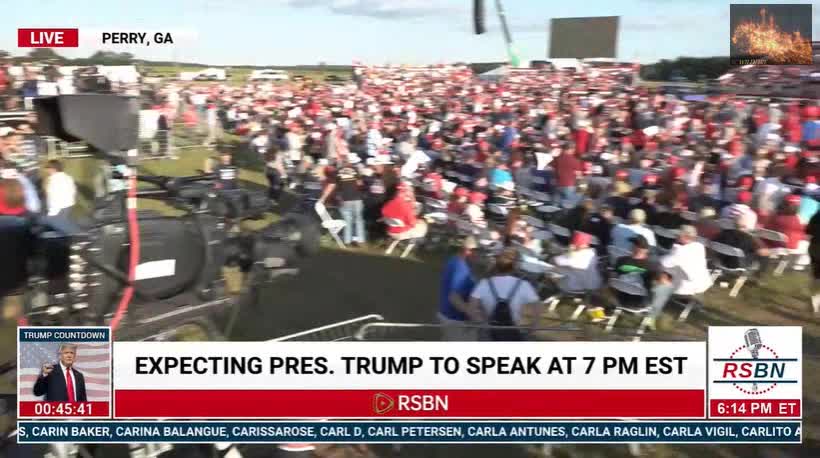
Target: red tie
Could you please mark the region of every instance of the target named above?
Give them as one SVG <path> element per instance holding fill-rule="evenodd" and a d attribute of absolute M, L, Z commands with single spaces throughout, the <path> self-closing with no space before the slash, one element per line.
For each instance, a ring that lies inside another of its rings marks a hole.
<path fill-rule="evenodd" d="M 66 380 L 68 399 L 69 402 L 75 402 L 75 397 L 74 393 L 73 382 L 70 368 L 67 368 L 66 373 Z"/>

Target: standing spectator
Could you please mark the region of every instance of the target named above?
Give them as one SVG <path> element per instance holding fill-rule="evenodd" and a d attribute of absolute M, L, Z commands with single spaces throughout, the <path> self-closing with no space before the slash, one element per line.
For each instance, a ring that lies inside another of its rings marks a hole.
<path fill-rule="evenodd" d="M 563 149 L 561 153 L 554 161 L 554 167 L 557 178 L 557 186 L 554 198 L 557 204 L 563 204 L 572 205 L 575 200 L 575 192 L 576 182 L 581 170 L 581 164 L 575 155 L 572 146 L 567 145 Z"/>
<path fill-rule="evenodd" d="M 344 159 L 341 166 L 336 172 L 335 180 L 327 185 L 320 199 L 324 203 L 330 195 L 337 191 L 337 195 L 341 203 L 341 214 L 345 222 L 345 226 L 343 230 L 343 238 L 345 244 L 357 246 L 366 242 L 363 196 L 361 191 L 362 181 L 351 159 L 358 156 L 352 156 Z"/>
<path fill-rule="evenodd" d="M 302 134 L 301 127 L 297 124 L 293 124 L 285 135 L 285 139 L 287 144 L 287 155 L 286 160 L 294 164 L 300 162 L 302 157 L 302 152 L 304 145 L 304 135 Z"/>
<path fill-rule="evenodd" d="M 462 242 L 460 250 L 447 261 L 442 277 L 439 301 L 438 319 L 442 327 L 442 339 L 446 341 L 470 341 L 477 340 L 478 334 L 476 329 L 464 327 L 468 319 L 466 312 L 469 308 L 470 294 L 476 284 L 471 270 L 470 263 L 474 251 L 478 245 L 476 241 L 472 236 L 468 236 Z"/>
<path fill-rule="evenodd" d="M 286 175 L 284 164 L 282 160 L 282 154 L 274 148 L 270 148 L 266 154 L 266 161 L 265 174 L 269 184 L 268 195 L 271 200 L 278 202 L 283 189 L 283 182 Z"/>
<path fill-rule="evenodd" d="M 375 121 L 370 123 L 370 127 L 367 132 L 366 139 L 366 151 L 368 156 L 373 157 L 377 156 L 380 152 L 383 145 L 383 138 L 381 133 L 379 129 L 379 123 Z"/>
<path fill-rule="evenodd" d="M 72 177 L 64 172 L 63 164 L 57 160 L 49 160 L 46 167 L 46 171 L 48 176 L 45 191 L 47 202 L 47 211 L 49 216 L 61 216 L 68 217 L 69 212 L 76 202 L 76 185 Z"/>
<path fill-rule="evenodd" d="M 537 324 L 541 303 L 534 287 L 526 280 L 518 278 L 514 275 L 519 253 L 513 248 L 507 248 L 497 258 L 494 271 L 490 277 L 480 281 L 471 294 L 471 300 L 466 314 L 470 320 L 481 323 L 489 323 L 502 326 L 524 326 L 528 318 L 533 317 L 531 324 L 534 328 Z M 512 333 L 500 332 L 511 340 L 522 340 L 522 336 L 510 336 L 518 330 L 514 329 Z M 506 323 L 502 322 L 502 318 L 506 318 Z M 505 317 L 499 315 L 508 315 Z"/>
<path fill-rule="evenodd" d="M 816 212 L 806 227 L 806 232 L 810 237 L 809 254 L 811 259 L 813 280 L 810 287 L 811 295 L 811 304 L 815 314 L 820 314 L 820 212 Z"/>

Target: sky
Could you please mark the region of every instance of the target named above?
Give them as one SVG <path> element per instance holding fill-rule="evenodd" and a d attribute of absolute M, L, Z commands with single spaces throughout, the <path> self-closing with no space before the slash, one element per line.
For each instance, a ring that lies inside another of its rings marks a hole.
<path fill-rule="evenodd" d="M 20 56 L 30 50 L 17 47 L 17 27 L 71 27 L 80 29 L 80 48 L 56 50 L 66 57 L 86 57 L 99 50 L 130 52 L 143 59 L 201 63 L 213 65 L 292 65 L 321 63 L 347 65 L 355 61 L 371 64 L 406 64 L 417 65 L 450 62 L 488 62 L 505 60 L 505 46 L 493 0 L 486 0 L 488 32 L 480 36 L 473 33 L 472 0 L 124 0 L 26 0 L 21 7 L 4 9 L 0 24 L 5 32 L 0 37 L 0 49 Z M 556 17 L 621 16 L 617 50 L 618 59 L 647 63 L 684 56 L 729 56 L 729 0 L 502 0 L 512 35 L 523 62 L 547 57 L 549 20 Z M 129 45 L 102 45 L 101 32 L 169 32 L 175 44 Z M 820 3 L 814 2 L 812 40 L 820 42 Z M 812 3 L 798 0 L 758 2 L 747 0 L 743 3 Z"/>

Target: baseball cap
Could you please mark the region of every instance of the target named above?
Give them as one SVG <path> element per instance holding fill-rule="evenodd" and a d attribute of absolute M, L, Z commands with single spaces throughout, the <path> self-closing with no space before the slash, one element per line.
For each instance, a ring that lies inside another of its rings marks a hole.
<path fill-rule="evenodd" d="M 591 241 L 591 235 L 587 233 L 579 231 L 576 231 L 572 237 L 571 244 L 575 246 L 588 246 Z"/>
<path fill-rule="evenodd" d="M 469 199 L 471 203 L 480 203 L 485 201 L 487 197 L 486 195 L 480 192 L 473 192 L 469 194 Z"/>
<path fill-rule="evenodd" d="M 785 199 L 786 203 L 790 205 L 796 205 L 800 203 L 801 199 L 800 195 L 794 194 L 789 194 Z"/>

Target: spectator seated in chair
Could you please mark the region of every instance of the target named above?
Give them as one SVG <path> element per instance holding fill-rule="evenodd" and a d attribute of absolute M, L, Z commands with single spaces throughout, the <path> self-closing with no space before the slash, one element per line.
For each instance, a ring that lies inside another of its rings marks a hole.
<path fill-rule="evenodd" d="M 595 249 L 590 246 L 591 238 L 589 234 L 576 231 L 572 237 L 568 252 L 553 259 L 553 264 L 558 267 L 563 276 L 559 281 L 558 288 L 565 292 L 594 291 L 601 288 L 602 281 L 598 266 L 598 258 Z"/>
<path fill-rule="evenodd" d="M 614 227 L 611 234 L 612 245 L 625 251 L 631 250 L 631 244 L 630 240 L 636 235 L 640 235 L 644 237 L 652 248 L 657 245 L 653 231 L 645 225 L 646 217 L 646 213 L 641 208 L 636 208 L 630 211 L 627 224 L 619 224 Z"/>
<path fill-rule="evenodd" d="M 659 259 L 663 271 L 670 275 L 673 287 L 672 294 L 680 296 L 692 296 L 701 294 L 710 288 L 713 284 L 707 262 L 706 249 L 698 240 L 698 233 L 695 227 L 689 225 L 685 225 L 680 228 L 679 238 L 667 255 Z M 653 316 L 657 316 L 661 312 L 663 304 L 653 301 Z"/>
<path fill-rule="evenodd" d="M 382 209 L 382 215 L 388 226 L 388 234 L 390 238 L 397 240 L 406 240 L 423 238 L 427 232 L 427 226 L 426 222 L 417 218 L 415 208 L 413 195 L 408 184 L 402 182 L 395 188 L 395 195 L 385 203 Z M 397 224 L 391 224 L 391 222 L 402 223 L 401 225 Z"/>
<path fill-rule="evenodd" d="M 711 207 L 702 207 L 698 213 L 698 220 L 695 225 L 698 235 L 704 239 L 709 240 L 714 240 L 722 230 L 716 218 L 717 215 L 715 209 Z"/>
<path fill-rule="evenodd" d="M 630 240 L 632 244 L 632 255 L 620 257 L 616 262 L 614 272 L 618 279 L 624 281 L 636 284 L 644 288 L 648 295 L 642 297 L 628 294 L 618 291 L 618 303 L 636 307 L 646 305 L 645 301 L 649 299 L 649 292 L 652 291 L 654 284 L 660 273 L 660 267 L 656 262 L 651 260 L 649 254 L 649 245 L 645 238 L 640 235 L 636 235 Z"/>
<path fill-rule="evenodd" d="M 789 194 L 784 200 L 783 204 L 776 215 L 772 218 L 767 225 L 768 229 L 784 234 L 787 239 L 785 246 L 772 248 L 785 248 L 789 250 L 797 250 L 804 239 L 805 235 L 805 226 L 797 215 L 801 199 L 799 195 L 795 194 Z"/>
<path fill-rule="evenodd" d="M 747 220 L 746 223 L 750 226 L 748 230 L 751 230 L 757 227 L 758 214 L 749 206 L 752 200 L 753 195 L 748 191 L 743 190 L 737 193 L 735 197 L 735 203 L 723 208 L 720 217 L 735 220 L 740 216 L 744 216 Z"/>
<path fill-rule="evenodd" d="M 742 250 L 746 256 L 740 260 L 739 258 L 731 256 L 719 256 L 723 265 L 729 268 L 743 268 L 757 271 L 758 275 L 762 272 L 767 264 L 769 250 L 761 240 L 754 236 L 751 232 L 754 228 L 754 223 L 756 220 L 756 216 L 747 212 L 741 212 L 736 214 L 733 220 L 735 228 L 729 229 L 723 229 L 714 241 L 720 243 Z"/>

